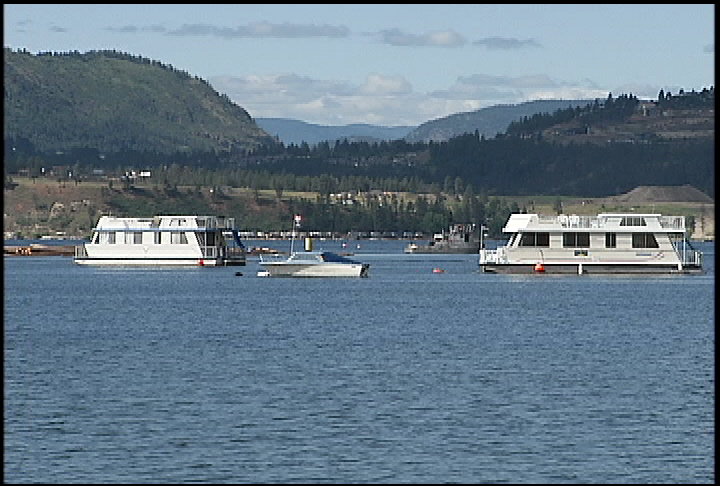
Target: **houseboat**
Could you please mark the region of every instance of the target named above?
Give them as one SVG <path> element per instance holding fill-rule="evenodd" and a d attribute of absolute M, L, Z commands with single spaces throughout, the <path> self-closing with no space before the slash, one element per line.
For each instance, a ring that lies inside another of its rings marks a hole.
<path fill-rule="evenodd" d="M 481 248 L 479 252 L 479 265 L 482 271 L 495 273 L 602 274 L 692 274 L 703 273 L 702 253 L 695 250 L 687 239 L 684 216 L 664 216 L 659 214 L 612 213 L 602 213 L 595 216 L 564 215 L 546 216 L 535 214 L 511 214 L 502 232 L 510 235 L 506 244 L 493 250 Z"/>
<path fill-rule="evenodd" d="M 246 251 L 234 226 L 234 219 L 211 216 L 187 216 L 163 215 L 150 218 L 124 218 L 109 216 L 102 216 L 93 230 L 90 242 L 75 247 L 74 263 L 84 265 L 188 265 L 213 266 L 246 265 Z"/>

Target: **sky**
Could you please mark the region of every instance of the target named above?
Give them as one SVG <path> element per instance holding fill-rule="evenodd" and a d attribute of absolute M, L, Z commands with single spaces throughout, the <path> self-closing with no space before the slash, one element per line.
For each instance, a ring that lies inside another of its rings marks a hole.
<path fill-rule="evenodd" d="M 433 119 L 501 104 L 514 104 L 541 99 L 592 99 L 631 93 L 641 99 L 656 99 L 660 90 L 673 93 L 714 87 L 714 4 L 586 4 L 564 5 L 536 4 L 257 4 L 235 5 L 209 4 L 170 5 L 148 4 L 4 4 L 4 46 L 34 53 L 103 50 L 112 49 L 157 61 L 209 81 L 213 88 L 247 110 L 253 118 L 288 118 L 321 125 L 345 125 L 357 123 L 387 126 L 416 126 Z"/>

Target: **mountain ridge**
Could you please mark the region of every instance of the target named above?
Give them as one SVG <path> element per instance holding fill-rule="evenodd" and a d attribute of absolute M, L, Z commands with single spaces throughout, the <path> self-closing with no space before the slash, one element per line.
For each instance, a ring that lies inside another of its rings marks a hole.
<path fill-rule="evenodd" d="M 206 81 L 159 62 L 114 51 L 101 51 L 33 54 L 4 48 L 4 137 L 29 139 L 40 150 L 65 150 L 75 148 L 93 148 L 103 151 L 115 151 L 128 149 L 173 152 L 201 150 L 249 150 L 273 140 L 271 136 L 258 127 L 246 110 L 214 90 Z"/>
<path fill-rule="evenodd" d="M 426 122 L 420 125 L 406 136 L 405 140 L 411 143 L 421 141 L 426 143 L 430 141 L 437 142 L 445 141 L 455 136 L 478 131 L 479 135 L 489 138 L 505 132 L 511 122 L 540 113 L 552 113 L 559 109 L 586 105 L 591 103 L 595 100 L 535 100 L 514 104 L 499 104 L 472 111 L 453 114 Z"/>
<path fill-rule="evenodd" d="M 255 119 L 256 123 L 268 133 L 277 137 L 286 145 L 292 144 L 300 145 L 304 142 L 311 146 L 321 142 L 346 139 L 350 141 L 357 140 L 365 140 L 371 142 L 376 142 L 382 140 L 392 140 L 404 138 L 415 127 L 409 126 L 384 126 L 358 123 L 338 126 L 316 124 L 294 119 L 284 118 L 269 118 L 259 117 Z"/>

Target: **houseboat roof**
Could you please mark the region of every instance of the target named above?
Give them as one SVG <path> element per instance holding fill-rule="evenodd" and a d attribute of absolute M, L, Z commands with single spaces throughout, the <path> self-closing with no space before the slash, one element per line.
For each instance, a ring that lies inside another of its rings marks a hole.
<path fill-rule="evenodd" d="M 193 229 L 225 229 L 229 230 L 234 229 L 234 218 L 228 218 L 211 215 L 160 215 L 152 217 L 126 217 L 102 216 L 94 229 L 98 231 L 117 230 L 151 230 L 155 229 L 176 230 L 182 229 L 186 230 Z"/>
<path fill-rule="evenodd" d="M 517 213 L 511 215 L 503 229 L 504 233 L 513 233 L 525 231 L 569 231 L 574 230 L 593 231 L 637 231 L 641 229 L 645 231 L 680 232 L 685 231 L 685 218 L 681 216 L 665 216 L 655 213 L 601 213 L 595 216 L 567 215 L 563 214 L 555 215 L 542 215 L 531 213 Z"/>

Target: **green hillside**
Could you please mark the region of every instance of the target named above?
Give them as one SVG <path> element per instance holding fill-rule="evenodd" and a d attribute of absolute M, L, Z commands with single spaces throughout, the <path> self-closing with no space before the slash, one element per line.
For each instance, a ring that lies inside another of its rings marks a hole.
<path fill-rule="evenodd" d="M 454 137 L 468 133 L 473 133 L 477 130 L 480 135 L 490 138 L 499 133 L 504 133 L 512 122 L 540 113 L 552 113 L 563 108 L 586 106 L 594 100 L 535 100 L 513 105 L 509 104 L 496 105 L 469 112 L 457 113 L 423 123 L 406 135 L 405 140 L 411 143 L 415 142 L 446 141 Z"/>
<path fill-rule="evenodd" d="M 233 103 L 227 96 L 218 94 L 206 81 L 159 62 L 113 51 L 93 51 L 86 53 L 41 53 L 36 55 L 4 48 L 4 138 L 26 138 L 40 151 L 94 148 L 101 151 L 142 150 L 156 152 L 250 150 L 271 139 L 254 121 L 243 108 Z"/>

